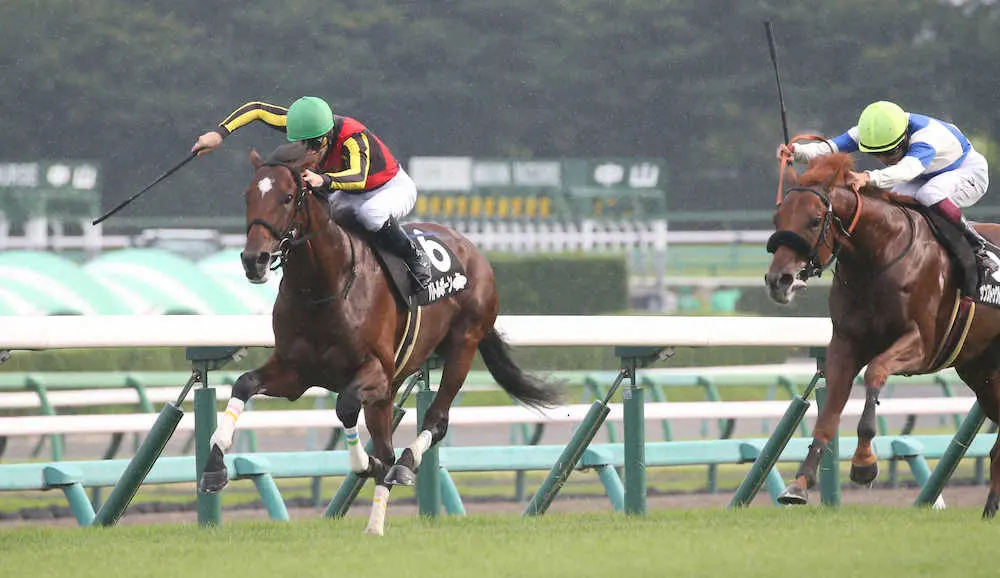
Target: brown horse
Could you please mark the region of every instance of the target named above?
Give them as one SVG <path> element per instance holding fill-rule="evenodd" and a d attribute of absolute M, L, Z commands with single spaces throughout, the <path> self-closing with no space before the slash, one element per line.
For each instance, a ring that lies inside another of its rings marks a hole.
<path fill-rule="evenodd" d="M 792 301 L 795 292 L 837 260 L 829 302 L 833 333 L 827 352 L 826 381 L 829 395 L 815 425 L 810 451 L 779 500 L 787 504 L 805 504 L 815 482 L 818 463 L 831 437 L 835 434 L 855 377 L 865 365 L 866 404 L 858 424 L 858 445 L 851 462 L 851 478 L 856 484 L 870 484 L 878 474 L 877 461 L 871 443 L 876 431 L 876 409 L 880 390 L 890 375 L 926 373 L 938 369 L 933 367 L 959 297 L 957 281 L 949 257 L 923 217 L 906 200 L 870 186 L 858 193 L 845 186 L 844 175 L 853 168 L 852 158 L 844 153 L 815 158 L 793 187 L 789 188 L 774 215 L 775 232 L 767 244 L 773 258 L 765 279 L 771 299 L 784 305 Z M 997 422 L 1000 407 L 1000 310 L 987 306 L 979 306 L 960 352 L 952 362 L 960 377 L 974 391 L 985 415 Z M 983 515 L 992 519 L 1000 503 L 1000 441 L 991 452 L 991 484 Z M 1000 234 L 1000 226 L 983 225 L 976 227 L 994 242 Z"/>
<path fill-rule="evenodd" d="M 493 377 L 509 394 L 530 406 L 548 406 L 559 402 L 559 387 L 526 374 L 515 365 L 504 340 L 494 327 L 499 308 L 493 270 L 485 257 L 465 238 L 448 227 L 421 223 L 420 230 L 448 247 L 464 268 L 465 288 L 421 308 L 408 356 L 398 356 L 410 311 L 394 295 L 380 261 L 358 233 L 332 217 L 327 198 L 304 187 L 300 174 L 317 160 L 299 142 L 280 146 L 267 161 L 251 151 L 254 177 L 245 191 L 247 238 L 241 257 L 249 281 L 262 283 L 273 265 L 283 266 L 284 273 L 273 311 L 274 351 L 264 366 L 241 375 L 232 388 L 232 398 L 213 439 L 211 456 L 199 485 L 202 491 L 219 492 L 228 481 L 222 455 L 231 447 L 236 420 L 250 396 L 259 394 L 296 400 L 312 385 L 337 392 L 336 413 L 345 428 L 352 471 L 376 479 L 376 492 L 366 533 L 382 535 L 389 488 L 392 484 L 413 485 L 422 453 L 446 435 L 450 407 L 466 377 L 477 347 Z M 392 407 L 397 388 L 432 354 L 438 354 L 444 362 L 439 388 L 424 417 L 423 430 L 396 462 L 392 442 Z M 363 407 L 366 427 L 373 441 L 374 455 L 369 457 L 357 439 L 357 421 Z"/>

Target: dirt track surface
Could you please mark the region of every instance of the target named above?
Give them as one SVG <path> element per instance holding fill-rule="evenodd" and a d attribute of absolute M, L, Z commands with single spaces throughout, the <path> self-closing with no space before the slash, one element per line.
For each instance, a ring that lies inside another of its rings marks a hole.
<path fill-rule="evenodd" d="M 905 508 L 911 507 L 918 494 L 918 489 L 914 487 L 888 488 L 860 488 L 845 485 L 842 492 L 843 506 L 870 505 Z M 732 491 L 724 491 L 717 494 L 699 493 L 649 496 L 646 503 L 649 510 L 668 509 L 725 508 L 732 496 Z M 197 516 L 194 510 L 175 512 L 141 513 L 127 512 L 120 522 L 124 525 L 186 523 L 197 524 Z M 606 497 L 559 497 L 550 507 L 549 512 L 569 513 L 578 512 L 611 512 L 612 508 Z M 979 508 L 983 506 L 988 490 L 985 486 L 956 485 L 945 489 L 944 496 L 947 506 Z M 492 501 L 468 501 L 464 504 L 468 515 L 497 514 L 521 514 L 527 504 L 510 500 Z M 0 520 L 0 528 L 30 527 L 34 526 L 73 527 L 77 525 L 73 517 L 60 518 Z M 256 520 L 267 520 L 267 514 L 263 507 L 227 509 L 223 512 L 223 521 Z M 417 515 L 417 507 L 413 501 L 390 503 L 388 518 Z M 311 508 L 288 508 L 291 520 L 318 518 L 324 512 Z M 349 512 L 347 517 L 368 517 L 369 511 L 367 500 L 359 499 Z M 754 500 L 753 507 L 773 507 L 768 496 L 763 495 Z M 810 495 L 810 508 L 819 505 L 819 494 L 815 492 Z"/>

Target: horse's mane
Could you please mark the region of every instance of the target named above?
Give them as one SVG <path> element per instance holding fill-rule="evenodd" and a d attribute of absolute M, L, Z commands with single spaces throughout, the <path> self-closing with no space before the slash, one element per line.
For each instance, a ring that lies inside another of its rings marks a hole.
<path fill-rule="evenodd" d="M 845 179 L 848 172 L 854 170 L 855 166 L 853 157 L 847 153 L 836 153 L 817 157 L 811 160 L 806 171 L 796 180 L 800 186 L 817 186 L 830 187 L 837 186 L 846 187 Z M 913 198 L 900 195 L 873 185 L 869 185 L 862 188 L 860 192 L 868 197 L 879 198 L 888 202 L 906 205 L 920 205 Z"/>
<path fill-rule="evenodd" d="M 283 144 L 278 147 L 268 155 L 266 162 L 272 163 L 293 164 L 303 160 L 308 152 L 304 143 L 296 141 Z"/>
<path fill-rule="evenodd" d="M 848 153 L 836 153 L 816 157 L 810 161 L 807 169 L 798 179 L 798 184 L 802 186 L 813 186 L 817 185 L 832 186 L 839 185 L 844 187 L 846 174 L 856 167 L 853 159 Z"/>
<path fill-rule="evenodd" d="M 356 232 L 364 232 L 365 230 L 358 220 L 354 211 L 349 205 L 337 205 L 329 202 L 330 191 L 313 190 L 309 189 L 313 196 L 323 201 L 329 217 L 345 229 Z M 308 150 L 302 142 L 291 142 L 280 145 L 268 155 L 265 163 L 275 163 L 293 166 L 308 160 L 316 160 L 307 158 L 313 152 Z"/>

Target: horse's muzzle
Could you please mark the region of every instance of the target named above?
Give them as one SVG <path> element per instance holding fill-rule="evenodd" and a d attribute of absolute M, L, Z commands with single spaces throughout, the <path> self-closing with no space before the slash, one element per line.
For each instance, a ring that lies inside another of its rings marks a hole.
<path fill-rule="evenodd" d="M 261 283 L 265 282 L 268 274 L 272 258 L 271 253 L 265 251 L 255 252 L 242 251 L 241 254 L 241 260 L 247 279 L 253 283 Z"/>
<path fill-rule="evenodd" d="M 794 297 L 796 291 L 804 289 L 807 284 L 797 276 L 791 272 L 778 272 L 772 273 L 770 272 L 764 277 L 770 298 L 777 303 L 785 305 L 790 303 Z"/>

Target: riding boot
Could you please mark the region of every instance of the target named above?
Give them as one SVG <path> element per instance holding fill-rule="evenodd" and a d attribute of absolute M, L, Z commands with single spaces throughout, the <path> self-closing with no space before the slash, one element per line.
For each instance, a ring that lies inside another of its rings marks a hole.
<path fill-rule="evenodd" d="M 377 241 L 384 247 L 402 258 L 409 268 L 414 279 L 421 289 L 426 289 L 431 279 L 430 263 L 424 251 L 412 240 L 394 217 L 390 217 L 383 226 L 375 233 Z"/>
<path fill-rule="evenodd" d="M 959 225 L 963 233 L 964 238 L 969 242 L 973 249 L 977 260 L 981 267 L 986 271 L 987 275 L 991 275 L 998 271 L 998 264 L 991 258 L 987 252 L 987 242 L 971 225 L 963 215 Z"/>

